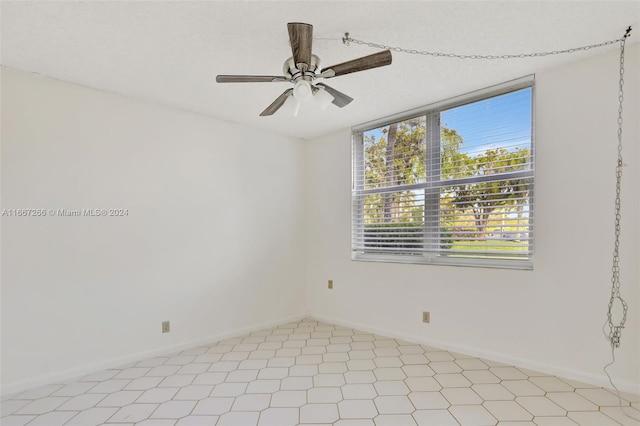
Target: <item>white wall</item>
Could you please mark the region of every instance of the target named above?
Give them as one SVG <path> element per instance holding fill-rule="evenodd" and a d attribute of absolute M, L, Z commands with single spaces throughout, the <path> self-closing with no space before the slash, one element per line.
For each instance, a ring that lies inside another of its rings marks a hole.
<path fill-rule="evenodd" d="M 301 200 L 302 150 L 299 141 L 184 112 L 151 105 L 3 67 L 2 74 L 2 208 L 40 208 L 51 209 L 128 208 L 128 217 L 2 217 L 2 391 L 8 393 L 157 353 L 288 320 L 304 313 L 304 232 Z M 161 321 L 171 320 L 172 332 L 161 335 Z"/>
<path fill-rule="evenodd" d="M 536 114 L 535 271 L 526 271 L 360 262 L 350 261 L 350 130 L 346 130 L 310 141 L 306 146 L 307 191 L 307 301 L 312 315 L 330 321 L 490 358 L 598 384 L 607 384 L 601 368 L 609 361 L 610 349 L 602 334 L 610 292 L 611 253 L 613 248 L 613 211 L 616 153 L 618 52 L 616 51 L 563 67 L 539 73 L 536 77 Z M 628 46 L 625 107 L 625 161 L 623 197 L 622 276 L 623 295 L 629 304 L 629 315 L 615 366 L 610 370 L 622 389 L 640 393 L 640 317 L 639 262 L 640 254 L 639 139 L 639 45 Z M 423 310 L 431 311 L 431 324 L 423 324 L 420 317 Z M 334 279 L 334 290 L 327 290 L 327 279 Z"/>
<path fill-rule="evenodd" d="M 601 367 L 608 361 L 609 351 L 601 332 L 609 296 L 617 97 L 617 51 L 537 75 L 536 270 L 519 271 L 357 262 L 350 261 L 350 131 L 346 130 L 305 143 L 184 112 L 150 105 L 9 69 L 2 68 L 2 208 L 128 208 L 129 217 L 86 217 L 2 218 L 2 392 L 6 393 L 147 356 L 287 320 L 307 312 L 324 319 L 605 385 Z M 623 293 L 630 311 L 613 375 L 625 390 L 640 392 L 640 325 L 640 227 L 639 72 L 639 46 L 628 46 L 627 64 L 622 259 Z M 160 321 L 172 321 L 172 333 L 160 334 Z M 431 310 L 432 323 L 421 324 L 421 311 Z M 326 279 L 334 279 L 335 289 L 326 290 Z"/>

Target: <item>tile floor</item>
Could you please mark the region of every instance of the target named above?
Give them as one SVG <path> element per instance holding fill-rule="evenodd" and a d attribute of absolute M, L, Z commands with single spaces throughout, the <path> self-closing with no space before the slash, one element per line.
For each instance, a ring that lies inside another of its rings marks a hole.
<path fill-rule="evenodd" d="M 146 426 L 227 425 L 268 425 L 281 426 L 302 424 L 367 425 L 540 425 L 640 425 L 622 414 L 617 397 L 605 389 L 498 363 L 306 319 L 166 356 L 149 359 L 89 375 L 76 381 L 45 386 L 24 392 L 2 401 L 0 422 L 3 426 L 18 425 L 142 425 Z M 626 394 L 622 402 L 630 414 L 640 419 L 640 396 Z"/>

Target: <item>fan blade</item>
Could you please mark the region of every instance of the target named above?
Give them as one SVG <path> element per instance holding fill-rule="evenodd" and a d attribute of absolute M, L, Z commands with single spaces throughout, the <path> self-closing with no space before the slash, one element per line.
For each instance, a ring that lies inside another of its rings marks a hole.
<path fill-rule="evenodd" d="M 311 61 L 313 25 L 302 23 L 289 23 L 287 24 L 292 52 L 295 65 L 299 68 L 298 64 L 305 64 L 308 69 Z"/>
<path fill-rule="evenodd" d="M 349 104 L 354 99 L 347 95 L 323 83 L 316 83 L 316 86 L 323 87 L 328 93 L 334 97 L 333 104 L 341 108 Z"/>
<path fill-rule="evenodd" d="M 259 115 L 262 116 L 268 116 L 272 115 L 283 106 L 287 99 L 291 96 L 293 92 L 293 88 L 289 88 L 284 92 L 270 105 Z"/>
<path fill-rule="evenodd" d="M 287 82 L 292 81 L 286 77 L 278 76 L 263 76 L 241 75 L 217 75 L 216 78 L 216 82 L 221 83 L 234 83 L 257 82 Z"/>
<path fill-rule="evenodd" d="M 392 64 L 392 58 L 390 50 L 387 50 L 370 55 L 325 68 L 320 76 L 324 78 L 329 78 L 346 74 L 384 66 Z"/>

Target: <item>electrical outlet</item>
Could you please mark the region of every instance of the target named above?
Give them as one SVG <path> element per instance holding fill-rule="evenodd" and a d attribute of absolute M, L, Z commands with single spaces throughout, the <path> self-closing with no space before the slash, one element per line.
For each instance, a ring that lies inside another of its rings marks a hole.
<path fill-rule="evenodd" d="M 166 333 L 170 332 L 170 321 L 166 321 L 162 322 L 162 333 Z"/>
<path fill-rule="evenodd" d="M 328 289 L 333 289 L 333 280 L 328 280 Z"/>
<path fill-rule="evenodd" d="M 423 323 L 430 323 L 430 312 L 424 311 L 423 310 L 422 319 Z"/>

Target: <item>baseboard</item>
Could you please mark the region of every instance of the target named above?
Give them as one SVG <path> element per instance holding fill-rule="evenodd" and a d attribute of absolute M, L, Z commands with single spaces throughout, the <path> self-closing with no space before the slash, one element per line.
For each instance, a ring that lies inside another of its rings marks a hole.
<path fill-rule="evenodd" d="M 107 369 L 119 367 L 126 364 L 191 348 L 238 336 L 252 332 L 303 319 L 309 316 L 308 314 L 301 314 L 236 329 L 223 333 L 213 335 L 173 345 L 161 347 L 153 350 L 141 352 L 125 356 L 102 361 L 97 363 L 88 364 L 57 372 L 47 374 L 3 385 L 0 394 L 3 399 L 32 388 L 53 383 L 70 381 L 92 373 Z"/>
<path fill-rule="evenodd" d="M 512 357 L 500 353 L 492 352 L 449 342 L 426 339 L 422 336 L 402 333 L 387 329 L 373 327 L 366 325 L 316 314 L 311 312 L 309 316 L 317 320 L 332 324 L 369 332 L 375 334 L 417 343 L 450 351 L 495 361 L 528 369 L 551 375 L 558 376 L 596 386 L 612 388 L 605 374 L 599 375 L 563 368 L 522 358 Z M 620 391 L 640 395 L 640 384 L 634 383 L 628 380 L 618 378 L 614 381 Z"/>

